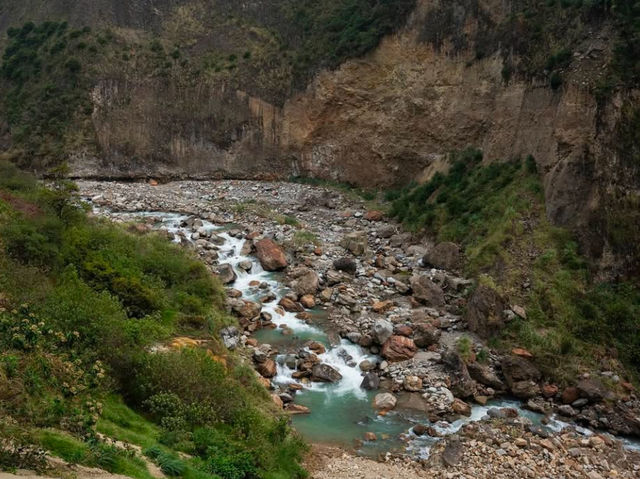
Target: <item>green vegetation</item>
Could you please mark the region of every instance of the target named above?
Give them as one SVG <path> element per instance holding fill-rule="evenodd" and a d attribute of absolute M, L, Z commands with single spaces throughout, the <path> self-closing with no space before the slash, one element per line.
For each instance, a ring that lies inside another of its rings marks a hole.
<path fill-rule="evenodd" d="M 480 59 L 500 51 L 504 59 L 503 79 L 507 83 L 514 73 L 525 78 L 547 78 L 552 89 L 560 88 L 562 73 L 572 64 L 574 51 L 584 51 L 593 31 L 598 31 L 607 23 L 613 25 L 615 32 L 613 57 L 608 69 L 602 72 L 588 72 L 590 86 L 601 94 L 608 94 L 617 86 L 637 86 L 640 76 L 640 12 L 636 0 L 518 0 L 511 2 L 511 12 L 496 24 L 494 12 L 487 11 L 478 0 L 452 0 L 427 14 L 422 28 L 421 39 L 441 48 L 447 38 L 456 51 L 474 47 L 476 58 Z M 472 39 L 463 26 L 471 19 L 478 24 L 478 29 Z M 500 45 L 511 45 L 507 50 Z"/>
<path fill-rule="evenodd" d="M 450 170 L 445 174 L 438 173 L 428 182 L 420 186 L 410 185 L 402 191 L 389 193 L 387 198 L 393 200 L 392 214 L 413 230 L 427 229 L 440 239 L 460 242 L 465 252 L 467 273 L 498 289 L 514 304 L 526 304 L 527 318 L 513 320 L 495 345 L 505 347 L 520 346 L 530 350 L 547 375 L 562 381 L 571 377 L 579 370 L 605 360 L 612 369 L 621 369 L 619 360 L 625 364 L 632 375 L 638 375 L 640 336 L 634 332 L 640 328 L 640 290 L 627 283 L 599 284 L 592 278 L 587 261 L 580 255 L 577 244 L 567 231 L 551 226 L 545 216 L 543 191 L 533 158 L 499 163 L 483 164 L 481 151 L 471 149 L 450 155 Z"/>
<path fill-rule="evenodd" d="M 13 144 L 13 157 L 23 163 L 47 168 L 59 164 L 72 143 L 85 140 L 70 128 L 78 117 L 87 116 L 92 112 L 89 97 L 89 85 L 82 74 L 83 64 L 86 58 L 79 47 L 88 45 L 82 40 L 90 33 L 85 30 L 70 31 L 66 23 L 45 22 L 37 26 L 29 21 L 20 28 L 8 29 L 9 42 L 4 52 L 0 69 L 0 86 L 3 92 L 1 109 L 9 125 Z M 71 55 L 84 55 L 79 58 Z"/>
<path fill-rule="evenodd" d="M 300 477 L 305 474 L 298 463 L 304 446 L 290 430 L 285 419 L 278 416 L 265 389 L 255 381 L 255 374 L 216 340 L 218 328 L 231 322 L 222 311 L 223 289 L 200 262 L 185 251 L 155 234 L 139 235 L 88 216 L 74 198 L 72 185 L 61 182 L 46 190 L 11 165 L 0 163 L 0 382 L 0 416 L 17 421 L 20 430 L 0 424 L 2 438 L 24 440 L 71 461 L 99 467 L 141 479 L 150 477 L 143 460 L 134 453 L 101 441 L 97 432 L 149 449 L 161 443 L 163 454 L 155 459 L 166 474 L 197 478 Z M 216 361 L 203 349 L 186 349 L 160 353 L 149 353 L 149 345 L 186 333 L 208 339 L 211 352 L 226 358 L 224 363 Z M 22 467 L 10 451 L 0 452 L 0 467 Z M 193 455 L 193 460 L 177 460 L 179 451 Z"/>
<path fill-rule="evenodd" d="M 378 192 L 374 190 L 361 188 L 349 183 L 304 176 L 292 176 L 287 180 L 297 183 L 324 187 L 338 190 L 344 193 L 358 197 L 367 201 L 373 201 L 378 197 Z"/>
<path fill-rule="evenodd" d="M 299 230 L 294 233 L 293 240 L 294 244 L 300 247 L 309 244 L 319 245 L 320 241 L 316 234 L 310 231 L 306 230 Z"/>

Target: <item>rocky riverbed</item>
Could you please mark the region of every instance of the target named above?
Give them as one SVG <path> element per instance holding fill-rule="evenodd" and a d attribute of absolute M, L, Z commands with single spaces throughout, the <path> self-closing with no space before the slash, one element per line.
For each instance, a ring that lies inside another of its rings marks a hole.
<path fill-rule="evenodd" d="M 408 457 L 444 477 L 638 477 L 640 458 L 607 436 L 593 435 L 591 431 L 604 430 L 629 436 L 640 435 L 640 403 L 633 387 L 608 371 L 576 378 L 575 385 L 562 390 L 553 384 L 546 383 L 526 350 L 516 349 L 507 354 L 496 354 L 480 338 L 508 321 L 527 318 L 525 309 L 511 304 L 459 274 L 462 261 L 458 247 L 452 243 L 431 244 L 408 233 L 357 198 L 322 188 L 290 183 L 221 181 L 217 182 L 177 182 L 166 184 L 79 182 L 80 194 L 94 205 L 98 213 L 119 221 L 137 221 L 139 230 L 162 228 L 176 241 L 195 250 L 228 287 L 227 310 L 238 318 L 240 328 L 227 328 L 221 332 L 225 345 L 247 356 L 278 405 L 296 417 L 294 424 L 312 440 L 337 443 L 344 449 L 362 451 L 392 461 L 397 457 Z M 382 477 L 372 476 L 327 475 L 321 467 L 316 477 Z M 615 382 L 622 393 L 614 393 L 603 384 Z M 517 407 L 503 399 L 507 397 L 519 398 Z M 489 414 L 491 421 L 473 422 Z M 358 425 L 343 429 L 345 422 Z"/>

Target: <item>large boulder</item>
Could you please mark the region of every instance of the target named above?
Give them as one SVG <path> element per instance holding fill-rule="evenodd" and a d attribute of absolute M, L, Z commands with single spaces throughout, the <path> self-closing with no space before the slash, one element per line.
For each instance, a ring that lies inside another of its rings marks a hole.
<path fill-rule="evenodd" d="M 385 319 L 377 319 L 373 326 L 373 336 L 380 345 L 382 345 L 392 336 L 393 332 L 393 324 L 389 321 Z"/>
<path fill-rule="evenodd" d="M 277 367 L 275 361 L 269 358 L 262 362 L 256 365 L 256 369 L 263 377 L 268 378 L 272 378 L 276 376 L 277 372 Z"/>
<path fill-rule="evenodd" d="M 299 303 L 287 297 L 283 297 L 278 303 L 284 309 L 289 312 L 303 312 L 304 310 L 303 306 Z"/>
<path fill-rule="evenodd" d="M 250 321 L 256 318 L 260 315 L 262 307 L 260 303 L 255 302 L 246 300 L 231 298 L 227 300 L 227 303 L 230 307 L 232 313 L 233 313 L 242 320 Z"/>
<path fill-rule="evenodd" d="M 330 366 L 326 364 L 322 363 L 323 364 L 315 364 L 312 369 L 312 375 L 311 380 L 319 382 L 327 382 L 331 383 L 339 381 L 343 378 L 339 371 Z"/>
<path fill-rule="evenodd" d="M 423 323 L 419 323 L 414 325 L 414 340 L 416 345 L 421 348 L 428 348 L 428 347 L 438 343 L 442 334 L 440 329 L 433 324 L 429 322 L 425 322 Z"/>
<path fill-rule="evenodd" d="M 376 373 L 372 372 L 365 373 L 365 375 L 360 385 L 360 387 L 366 390 L 375 390 L 379 389 L 380 381 L 379 377 Z"/>
<path fill-rule="evenodd" d="M 351 275 L 355 275 L 357 270 L 357 265 L 354 259 L 346 257 L 342 257 L 335 260 L 333 263 L 334 268 L 339 271 L 342 271 Z"/>
<path fill-rule="evenodd" d="M 437 307 L 441 307 L 445 305 L 445 299 L 443 290 L 426 275 L 415 275 L 411 277 L 410 282 L 414 298 L 418 301 L 429 306 Z"/>
<path fill-rule="evenodd" d="M 220 335 L 224 345 L 227 349 L 232 350 L 236 349 L 239 343 L 240 335 L 238 329 L 234 326 L 230 326 L 224 328 L 220 330 Z"/>
<path fill-rule="evenodd" d="M 389 393 L 381 393 L 376 395 L 373 401 L 373 405 L 374 409 L 379 410 L 386 410 L 386 411 L 394 409 L 397 403 L 397 398 L 393 394 Z"/>
<path fill-rule="evenodd" d="M 233 268 L 230 264 L 219 264 L 216 269 L 216 273 L 218 277 L 223 284 L 229 284 L 234 282 L 238 278 Z"/>
<path fill-rule="evenodd" d="M 457 244 L 450 242 L 442 242 L 429 249 L 423 258 L 423 264 L 428 267 L 432 267 L 449 270 L 454 270 L 460 267 L 461 261 L 460 249 Z"/>
<path fill-rule="evenodd" d="M 394 362 L 406 360 L 413 358 L 417 351 L 417 347 L 412 339 L 402 336 L 391 336 L 384 344 L 382 348 L 381 355 L 390 362 Z"/>
<path fill-rule="evenodd" d="M 506 382 L 513 395 L 522 399 L 528 399 L 539 394 L 540 390 L 538 383 L 541 377 L 541 373 L 532 362 L 524 358 L 517 356 L 505 356 L 501 362 L 502 371 Z"/>
<path fill-rule="evenodd" d="M 465 398 L 473 396 L 476 391 L 476 385 L 470 375 L 466 364 L 460 355 L 460 354 L 453 350 L 447 350 L 442 356 L 442 361 L 446 371 L 449 375 L 450 385 L 449 389 L 455 396 Z"/>
<path fill-rule="evenodd" d="M 467 367 L 470 377 L 479 383 L 492 388 L 496 390 L 501 391 L 505 389 L 505 383 L 499 378 L 494 370 L 490 366 L 481 364 L 475 361 L 474 363 L 468 364 Z"/>
<path fill-rule="evenodd" d="M 465 318 L 468 324 L 469 329 L 485 339 L 493 336 L 503 328 L 505 323 L 503 313 L 506 307 L 506 303 L 502 297 L 493 289 L 483 285 L 479 285 L 475 290 L 468 302 Z"/>
<path fill-rule="evenodd" d="M 580 397 L 585 398 L 593 402 L 597 402 L 603 400 L 608 396 L 609 392 L 605 386 L 600 380 L 593 378 L 587 378 L 579 381 L 576 385 L 576 389 L 578 390 Z"/>
<path fill-rule="evenodd" d="M 362 231 L 355 231 L 344 236 L 340 242 L 340 246 L 341 246 L 356 256 L 359 256 L 365 253 L 367 249 L 367 237 L 366 232 Z"/>
<path fill-rule="evenodd" d="M 313 295 L 317 292 L 319 285 L 319 278 L 316 272 L 308 268 L 300 268 L 291 276 L 294 278 L 290 285 L 291 289 L 296 292 L 300 296 L 309 295 Z"/>
<path fill-rule="evenodd" d="M 287 260 L 283 249 L 272 240 L 266 238 L 255 242 L 256 254 L 263 268 L 267 271 L 275 271 L 283 269 L 288 265 Z"/>

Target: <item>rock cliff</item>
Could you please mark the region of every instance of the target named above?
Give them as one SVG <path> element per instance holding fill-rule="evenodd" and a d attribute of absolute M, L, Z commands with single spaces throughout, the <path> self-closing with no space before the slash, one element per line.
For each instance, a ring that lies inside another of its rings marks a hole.
<path fill-rule="evenodd" d="M 251 66 L 223 67 L 224 73 L 213 73 L 177 62 L 159 75 L 152 63 L 103 63 L 92 74 L 90 130 L 93 144 L 79 144 L 68 156 L 72 176 L 118 178 L 206 178 L 213 177 L 270 178 L 302 175 L 342 181 L 369 187 L 390 187 L 427 179 L 435 172 L 447 168 L 446 153 L 471 145 L 483 149 L 487 162 L 534 155 L 543 178 L 549 219 L 578 232 L 583 246 L 606 276 L 637 271 L 638 247 L 629 244 L 629 236 L 640 229 L 637 208 L 640 182 L 633 139 L 624 149 L 624 137 L 635 136 L 620 122 L 637 111 L 637 92 L 629 88 L 613 90 L 604 101 L 593 93 L 613 54 L 612 25 L 609 20 L 585 21 L 579 33 L 567 29 L 573 48 L 569 61 L 562 70 L 563 84 L 550 86 L 547 74 L 531 74 L 536 62 L 535 52 L 524 51 L 514 34 L 497 36 L 505 22 L 511 22 L 520 2 L 489 0 L 419 0 L 402 28 L 387 36 L 368 54 L 343 62 L 338 68 L 319 71 L 303 89 L 297 88 L 291 72 L 267 55 Z M 51 15 L 99 25 L 115 25 L 114 32 L 127 48 L 154 32 L 185 48 L 193 58 L 205 58 L 209 47 L 225 52 L 244 27 L 215 24 L 220 31 L 203 33 L 207 21 L 202 1 L 123 4 L 105 1 L 88 16 L 79 8 L 67 8 L 55 1 L 45 10 L 33 6 L 41 19 Z M 252 27 L 254 38 L 245 57 L 270 41 L 264 32 Z M 17 19 L 29 18 L 27 7 L 3 7 Z M 268 9 L 259 1 L 246 9 L 263 12 Z"/>

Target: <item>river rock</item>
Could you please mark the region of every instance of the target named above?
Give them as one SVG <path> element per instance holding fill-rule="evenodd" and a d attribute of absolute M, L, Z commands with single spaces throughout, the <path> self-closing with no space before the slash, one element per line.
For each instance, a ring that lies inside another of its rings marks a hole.
<path fill-rule="evenodd" d="M 457 352 L 452 350 L 447 350 L 442 356 L 443 364 L 449 375 L 450 387 L 449 387 L 455 396 L 465 398 L 473 396 L 476 391 L 476 384 L 471 378 L 465 362 Z"/>
<path fill-rule="evenodd" d="M 505 383 L 497 376 L 496 372 L 487 365 L 481 364 L 477 362 L 474 362 L 467 365 L 468 372 L 472 379 L 473 379 L 479 383 L 497 390 L 501 391 L 505 389 Z"/>
<path fill-rule="evenodd" d="M 423 323 L 415 324 L 413 329 L 415 330 L 413 335 L 415 344 L 421 348 L 427 348 L 430 346 L 438 343 L 441 337 L 441 330 L 431 323 L 425 322 Z"/>
<path fill-rule="evenodd" d="M 403 386 L 406 391 L 412 392 L 416 392 L 422 390 L 423 384 L 422 380 L 420 377 L 413 375 L 409 375 L 404 377 Z"/>
<path fill-rule="evenodd" d="M 476 289 L 468 302 L 465 316 L 469 329 L 485 339 L 493 336 L 499 332 L 504 326 L 505 322 L 503 316 L 503 312 L 506 306 L 504 299 L 493 289 L 483 285 L 479 285 Z"/>
<path fill-rule="evenodd" d="M 319 285 L 319 278 L 316 272 L 310 269 L 305 268 L 304 272 L 296 277 L 290 284 L 292 290 L 296 292 L 300 296 L 309 295 L 313 295 L 317 292 Z"/>
<path fill-rule="evenodd" d="M 324 363 L 313 365 L 312 372 L 312 380 L 319 382 L 327 382 L 331 383 L 336 382 L 342 379 L 342 376 L 339 371 L 328 365 Z"/>
<path fill-rule="evenodd" d="M 386 359 L 392 362 L 395 362 L 410 359 L 415 355 L 417 348 L 413 340 L 403 336 L 391 336 L 384 344 L 382 348 L 381 355 Z"/>
<path fill-rule="evenodd" d="M 360 362 L 359 365 L 360 370 L 364 372 L 367 372 L 373 369 L 376 366 L 369 360 L 365 359 Z"/>
<path fill-rule="evenodd" d="M 443 451 L 441 456 L 444 463 L 448 466 L 453 467 L 458 465 L 462 459 L 464 453 L 464 449 L 462 444 L 458 441 L 450 441 L 447 445 Z"/>
<path fill-rule="evenodd" d="M 456 397 L 451 405 L 451 409 L 457 414 L 467 416 L 467 417 L 471 415 L 471 406 L 467 403 Z"/>
<path fill-rule="evenodd" d="M 540 371 L 528 360 L 518 356 L 505 356 L 501 362 L 502 371 L 505 378 L 506 382 L 514 396 L 523 399 L 528 399 L 535 396 L 540 393 L 540 388 L 537 383 L 541 377 Z"/>
<path fill-rule="evenodd" d="M 232 350 L 236 349 L 239 343 L 240 335 L 238 329 L 234 326 L 230 326 L 220 330 L 220 336 L 224 344 L 227 349 Z"/>
<path fill-rule="evenodd" d="M 235 315 L 244 320 L 250 321 L 256 318 L 260 315 L 262 307 L 259 303 L 247 300 L 237 299 L 231 299 L 227 301 L 231 310 Z"/>
<path fill-rule="evenodd" d="M 384 410 L 386 411 L 394 409 L 397 403 L 397 398 L 393 394 L 389 393 L 380 393 L 375 396 L 373 401 L 373 405 L 374 409 L 379 410 Z"/>
<path fill-rule="evenodd" d="M 372 372 L 368 372 L 368 373 L 364 375 L 362 382 L 361 381 L 360 387 L 366 390 L 375 390 L 379 389 L 380 381 L 379 377 L 376 373 Z"/>
<path fill-rule="evenodd" d="M 265 238 L 255 243 L 256 254 L 263 268 L 267 271 L 275 271 L 283 269 L 288 265 L 287 260 L 283 249 L 272 240 Z"/>
<path fill-rule="evenodd" d="M 603 400 L 608 394 L 608 390 L 600 380 L 593 378 L 581 379 L 576 385 L 576 388 L 580 396 L 589 400 L 590 401 L 597 402 Z"/>
<path fill-rule="evenodd" d="M 461 260 L 460 253 L 460 249 L 457 244 L 450 242 L 442 242 L 429 249 L 423 258 L 423 264 L 428 267 L 434 267 L 439 269 L 454 270 L 460 267 Z"/>
<path fill-rule="evenodd" d="M 426 275 L 415 275 L 411 277 L 410 282 L 414 298 L 418 301 L 429 306 L 437 307 L 441 307 L 445 305 L 445 299 L 443 290 L 437 285 Z"/>
<path fill-rule="evenodd" d="M 382 345 L 392 336 L 393 332 L 393 324 L 389 321 L 385 319 L 379 319 L 374 323 L 373 330 L 373 336 L 378 344 Z"/>
<path fill-rule="evenodd" d="M 298 303 L 294 301 L 287 297 L 283 297 L 278 303 L 283 308 L 287 311 L 290 312 L 302 312 L 305 310 L 304 309 L 301 304 Z"/>
<path fill-rule="evenodd" d="M 378 210 L 370 210 L 365 213 L 364 218 L 365 219 L 369 221 L 375 222 L 383 220 L 384 214 L 382 211 Z"/>
<path fill-rule="evenodd" d="M 289 414 L 293 415 L 308 414 L 311 412 L 309 408 L 300 404 L 290 403 L 291 404 L 287 404 L 285 411 Z"/>
<path fill-rule="evenodd" d="M 360 231 L 355 231 L 344 236 L 340 242 L 340 246 L 341 246 L 356 256 L 363 255 L 367 249 L 367 237 L 366 232 Z"/>
<path fill-rule="evenodd" d="M 275 361 L 269 358 L 263 362 L 256 365 L 256 370 L 264 377 L 268 378 L 272 378 L 276 376 L 277 372 L 277 367 Z"/>
<path fill-rule="evenodd" d="M 300 302 L 305 308 L 309 309 L 314 308 L 316 304 L 313 295 L 309 294 L 306 294 L 300 298 Z"/>
<path fill-rule="evenodd" d="M 251 270 L 253 266 L 252 262 L 248 260 L 243 260 L 245 261 L 241 261 L 237 264 L 238 268 L 242 269 L 242 270 L 247 272 L 251 271 Z"/>
<path fill-rule="evenodd" d="M 216 269 L 216 273 L 218 277 L 223 284 L 229 284 L 234 282 L 237 278 L 237 276 L 231 265 L 226 263 L 218 265 Z"/>
<path fill-rule="evenodd" d="M 357 270 L 357 265 L 355 261 L 351 258 L 345 257 L 341 257 L 343 258 L 336 259 L 333 263 L 334 268 L 339 271 L 342 271 L 351 275 L 355 275 Z"/>

